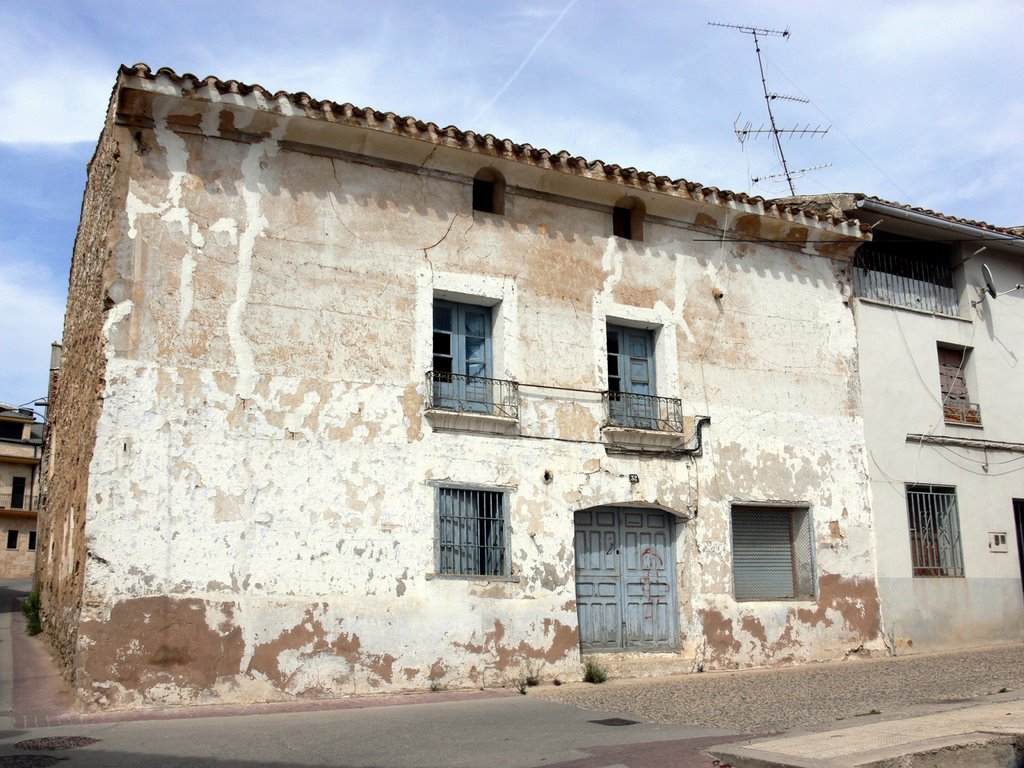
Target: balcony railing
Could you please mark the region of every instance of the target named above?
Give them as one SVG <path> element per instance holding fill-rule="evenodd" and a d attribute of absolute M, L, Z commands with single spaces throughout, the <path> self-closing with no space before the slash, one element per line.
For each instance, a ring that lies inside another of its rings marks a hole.
<path fill-rule="evenodd" d="M 861 247 L 854 261 L 854 291 L 857 296 L 881 302 L 940 314 L 955 315 L 959 312 L 957 294 L 950 269 L 944 266 L 906 258 L 879 250 Z"/>
<path fill-rule="evenodd" d="M 11 493 L 0 493 L 0 509 L 15 510 L 34 510 L 38 508 L 38 496 L 33 497 L 26 493 L 22 492 Z"/>
<path fill-rule="evenodd" d="M 674 432 L 683 432 L 682 404 L 679 399 L 660 397 L 651 395 L 621 392 L 606 392 L 603 396 L 609 425 L 630 428 Z"/>
<path fill-rule="evenodd" d="M 427 376 L 427 387 L 430 409 L 479 414 L 519 420 L 519 395 L 518 384 L 512 381 L 444 372 L 428 371 Z"/>
<path fill-rule="evenodd" d="M 982 422 L 981 419 L 980 406 L 975 403 L 970 403 L 961 402 L 957 403 L 951 403 L 943 405 L 944 419 L 945 423 L 955 423 L 981 426 Z"/>

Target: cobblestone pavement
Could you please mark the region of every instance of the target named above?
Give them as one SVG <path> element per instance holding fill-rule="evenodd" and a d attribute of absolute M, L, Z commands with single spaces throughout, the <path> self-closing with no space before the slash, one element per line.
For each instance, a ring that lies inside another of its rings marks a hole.
<path fill-rule="evenodd" d="M 589 710 L 633 713 L 653 722 L 720 727 L 760 733 L 775 732 L 796 727 L 820 725 L 858 716 L 891 713 L 916 705 L 948 703 L 1006 691 L 1018 691 L 1024 696 L 1024 644 L 962 652 L 824 663 L 782 668 L 696 674 L 629 680 L 613 680 L 601 685 L 574 683 L 557 687 L 548 685 L 529 690 L 531 695 Z"/>

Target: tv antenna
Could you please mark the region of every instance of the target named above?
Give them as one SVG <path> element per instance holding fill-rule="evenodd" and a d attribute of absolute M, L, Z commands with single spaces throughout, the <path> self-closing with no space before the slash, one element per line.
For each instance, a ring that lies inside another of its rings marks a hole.
<path fill-rule="evenodd" d="M 794 176 L 799 177 L 811 171 L 829 167 L 829 163 L 791 171 L 785 157 L 781 138 L 816 136 L 820 137 L 828 133 L 830 126 L 822 129 L 820 124 L 813 129 L 808 124 L 802 127 L 788 128 L 779 128 L 772 108 L 772 102 L 778 100 L 791 101 L 805 104 L 810 102 L 806 99 L 769 91 L 764 71 L 760 45 L 760 37 L 775 36 L 788 40 L 790 33 L 789 29 L 781 30 L 711 22 L 707 22 L 711 26 L 732 29 L 751 35 L 754 41 L 765 102 L 769 119 L 769 126 L 762 125 L 755 129 L 750 122 L 740 125 L 738 116 L 734 124 L 734 132 L 742 145 L 747 139 L 770 134 L 782 165 L 783 173 L 751 179 L 752 183 L 777 178 L 785 178 L 792 195 L 796 194 L 793 182 Z"/>

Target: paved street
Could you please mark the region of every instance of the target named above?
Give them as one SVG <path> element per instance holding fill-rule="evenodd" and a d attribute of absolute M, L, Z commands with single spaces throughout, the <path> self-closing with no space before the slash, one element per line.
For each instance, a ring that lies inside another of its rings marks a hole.
<path fill-rule="evenodd" d="M 710 748 L 736 765 L 852 766 L 922 748 L 1002 739 L 999 749 L 985 747 L 972 765 L 1010 765 L 1014 736 L 1024 731 L 1024 645 L 957 653 L 855 661 L 770 670 L 717 673 L 533 688 L 523 697 L 512 691 L 471 691 L 235 707 L 212 707 L 80 716 L 72 712 L 41 640 L 27 638 L 13 600 L 27 585 L 0 582 L 0 768 L 40 768 L 60 759 L 65 768 L 216 766 L 220 768 L 335 766 L 348 768 L 456 766 L 498 768 L 710 768 L 721 764 L 703 751 Z M 67 743 L 54 750 L 32 750 L 25 740 L 83 736 L 98 741 L 74 749 Z M 943 765 L 958 766 L 967 753 L 956 753 Z"/>
<path fill-rule="evenodd" d="M 819 725 L 879 712 L 884 716 L 922 705 L 940 705 L 993 694 L 1004 690 L 1024 695 L 1024 644 L 950 654 L 934 654 L 808 665 L 775 669 L 683 675 L 651 679 L 611 681 L 602 685 L 576 684 L 538 689 L 536 695 L 547 700 L 588 708 L 629 712 L 652 722 L 724 727 L 753 732 L 775 732 L 795 727 Z"/>

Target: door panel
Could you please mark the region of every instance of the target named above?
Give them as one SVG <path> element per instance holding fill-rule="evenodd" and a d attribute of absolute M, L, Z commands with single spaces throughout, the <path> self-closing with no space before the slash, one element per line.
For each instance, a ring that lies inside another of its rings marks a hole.
<path fill-rule="evenodd" d="M 661 650 L 675 647 L 675 564 L 672 546 L 672 517 L 667 513 L 654 510 L 636 510 L 624 508 L 602 508 L 576 512 L 576 560 L 577 598 L 582 649 L 587 650 Z"/>

